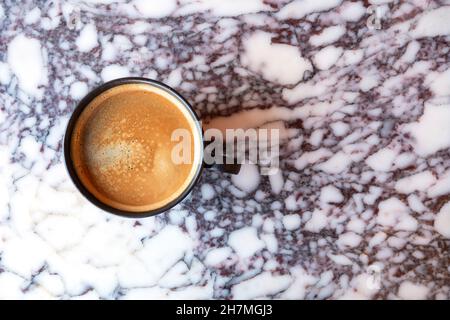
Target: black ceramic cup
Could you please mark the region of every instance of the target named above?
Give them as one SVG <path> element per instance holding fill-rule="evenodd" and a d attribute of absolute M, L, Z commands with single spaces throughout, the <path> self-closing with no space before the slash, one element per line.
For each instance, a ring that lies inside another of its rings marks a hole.
<path fill-rule="evenodd" d="M 203 132 L 199 118 L 188 101 L 172 88 L 158 81 L 144 78 L 134 77 L 126 77 L 113 80 L 103 84 L 93 90 L 84 97 L 75 108 L 70 118 L 65 132 L 64 143 L 64 158 L 66 167 L 69 175 L 78 190 L 92 203 L 103 210 L 113 214 L 129 218 L 142 218 L 152 216 L 166 211 L 178 204 L 190 193 L 197 182 L 204 168 L 219 168 L 219 170 L 233 174 L 237 174 L 240 169 L 240 164 L 207 165 L 204 161 L 200 161 L 195 169 L 195 174 L 185 189 L 173 200 L 162 207 L 153 210 L 141 212 L 127 211 L 110 206 L 96 198 L 83 184 L 77 174 L 72 160 L 71 151 L 71 139 L 75 125 L 83 110 L 98 96 L 107 90 L 119 86 L 127 84 L 147 84 L 158 88 L 169 94 L 177 100 L 180 106 L 184 107 L 196 125 L 193 134 L 198 136 L 203 142 Z M 204 159 L 203 148 L 200 148 L 201 155 L 201 159 Z"/>

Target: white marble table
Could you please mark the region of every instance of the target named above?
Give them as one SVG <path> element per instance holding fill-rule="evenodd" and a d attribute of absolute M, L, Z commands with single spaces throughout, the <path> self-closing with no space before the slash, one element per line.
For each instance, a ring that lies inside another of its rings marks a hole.
<path fill-rule="evenodd" d="M 285 298 L 292 299 L 385 298 L 450 299 L 450 7 L 447 1 L 379 1 L 353 2 L 337 0 L 235 0 L 100 1 L 61 1 L 1 2 L 0 16 L 0 298 L 37 299 L 154 299 Z M 108 80 L 125 76 L 141 76 L 160 80 L 179 90 L 191 103 L 208 126 L 254 128 L 270 126 L 282 129 L 281 174 L 269 177 L 260 175 L 256 166 L 247 164 L 237 178 L 215 172 L 205 172 L 190 198 L 166 214 L 137 221 L 108 215 L 86 201 L 70 182 L 62 161 L 61 143 L 67 120 L 78 101 L 91 89 Z"/>

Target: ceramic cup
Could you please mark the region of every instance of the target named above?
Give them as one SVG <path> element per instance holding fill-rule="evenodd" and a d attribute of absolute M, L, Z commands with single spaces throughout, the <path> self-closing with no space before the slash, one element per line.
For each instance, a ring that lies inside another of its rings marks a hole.
<path fill-rule="evenodd" d="M 144 78 L 130 77 L 124 78 L 116 79 L 101 85 L 90 92 L 81 100 L 74 110 L 69 120 L 66 130 L 64 140 L 64 158 L 66 167 L 69 175 L 78 190 L 93 204 L 107 212 L 129 218 L 140 218 L 147 217 L 162 213 L 173 207 L 186 198 L 198 181 L 204 168 L 217 168 L 225 172 L 233 174 L 237 174 L 240 169 L 240 164 L 235 163 L 231 164 L 216 164 L 208 165 L 203 161 L 198 162 L 194 175 L 187 186 L 174 200 L 159 208 L 150 211 L 140 212 L 125 211 L 110 206 L 96 198 L 83 184 L 77 174 L 74 167 L 71 156 L 71 139 L 75 124 L 82 112 L 90 103 L 94 99 L 105 91 L 115 87 L 127 84 L 145 84 L 153 86 L 171 95 L 179 103 L 178 107 L 183 107 L 192 118 L 196 124 L 193 134 L 199 138 L 199 141 L 204 141 L 203 136 L 203 132 L 199 118 L 192 107 L 186 99 L 172 88 L 160 82 Z M 205 144 L 199 149 L 201 160 L 205 159 L 203 151 Z"/>

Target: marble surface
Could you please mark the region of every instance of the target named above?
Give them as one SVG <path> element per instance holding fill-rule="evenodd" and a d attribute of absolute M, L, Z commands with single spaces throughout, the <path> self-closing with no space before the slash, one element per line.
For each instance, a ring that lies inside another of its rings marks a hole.
<path fill-rule="evenodd" d="M 0 298 L 37 299 L 212 299 L 272 298 L 301 299 L 450 299 L 450 33 L 450 1 L 406 1 L 276 0 L 58 1 L 4 1 L 0 4 Z M 67 120 L 78 101 L 91 89 L 107 80 L 125 76 L 141 76 L 160 80 L 179 90 L 192 104 L 208 128 L 257 128 L 262 126 L 279 128 L 282 136 L 280 174 L 268 177 L 260 175 L 256 165 L 247 164 L 236 177 L 212 171 L 205 172 L 190 197 L 171 211 L 153 218 L 133 220 L 108 215 L 87 202 L 70 182 L 62 161 L 61 143 Z"/>

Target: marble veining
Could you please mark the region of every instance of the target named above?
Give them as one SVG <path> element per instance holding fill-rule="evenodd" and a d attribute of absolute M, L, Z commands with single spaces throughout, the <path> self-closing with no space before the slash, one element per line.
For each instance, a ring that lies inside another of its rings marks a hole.
<path fill-rule="evenodd" d="M 0 298 L 35 299 L 255 299 L 450 299 L 450 23 L 450 3 L 443 1 L 244 0 L 92 1 L 24 1 L 19 4 L 6 0 L 0 6 Z M 142 76 L 163 81 L 183 94 L 193 105 L 207 128 L 279 128 L 282 136 L 280 172 L 272 176 L 261 176 L 257 165 L 245 164 L 240 174 L 234 177 L 215 171 L 206 171 L 188 199 L 165 214 L 140 220 L 124 219 L 106 214 L 86 201 L 70 182 L 62 161 L 62 140 L 67 120 L 78 101 L 91 89 L 105 81 L 124 76 Z"/>

